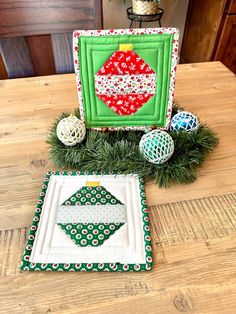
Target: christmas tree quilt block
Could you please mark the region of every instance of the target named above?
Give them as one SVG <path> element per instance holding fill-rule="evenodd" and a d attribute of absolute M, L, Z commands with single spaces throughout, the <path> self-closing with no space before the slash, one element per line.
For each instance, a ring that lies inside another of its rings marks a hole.
<path fill-rule="evenodd" d="M 81 118 L 85 121 L 86 127 L 101 130 L 107 129 L 112 130 L 121 129 L 141 130 L 154 127 L 166 128 L 170 120 L 174 91 L 176 66 L 178 57 L 178 30 L 173 28 L 159 28 L 155 29 L 138 29 L 116 30 L 86 31 L 75 31 L 73 35 L 74 41 L 74 59 Z"/>
<path fill-rule="evenodd" d="M 26 270 L 71 271 L 143 271 L 152 269 L 152 262 L 151 243 L 148 213 L 146 204 L 143 179 L 139 178 L 136 174 L 122 175 L 90 173 L 86 172 L 56 172 L 52 171 L 47 173 L 44 180 L 28 237 L 20 268 Z"/>

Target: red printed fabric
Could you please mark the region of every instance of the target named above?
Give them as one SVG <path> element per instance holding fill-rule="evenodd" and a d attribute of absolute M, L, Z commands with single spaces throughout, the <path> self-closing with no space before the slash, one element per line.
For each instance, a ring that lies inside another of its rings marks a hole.
<path fill-rule="evenodd" d="M 135 51 L 131 50 L 127 51 L 117 51 L 114 53 L 112 55 L 105 63 L 102 68 L 98 71 L 97 75 L 105 75 L 109 74 L 120 75 L 130 74 L 128 75 L 137 74 L 151 74 L 155 73 Z"/>
<path fill-rule="evenodd" d="M 130 115 L 134 113 L 146 103 L 153 95 L 149 94 L 140 94 L 136 95 L 132 94 L 130 95 L 98 95 L 99 98 L 105 103 L 115 112 L 119 115 Z"/>
<path fill-rule="evenodd" d="M 145 104 L 156 92 L 156 74 L 142 58 L 134 51 L 130 50 L 131 51 L 117 51 L 112 54 L 95 76 L 95 88 L 96 94 L 108 107 L 119 115 L 129 115 L 133 114 Z"/>

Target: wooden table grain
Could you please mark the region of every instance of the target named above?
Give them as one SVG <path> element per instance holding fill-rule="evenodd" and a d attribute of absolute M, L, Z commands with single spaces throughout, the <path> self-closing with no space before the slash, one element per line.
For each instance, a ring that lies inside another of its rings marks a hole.
<path fill-rule="evenodd" d="M 182 312 L 191 313 L 236 313 L 236 121 L 236 81 L 234 75 L 219 62 L 210 63 L 178 65 L 175 99 L 177 103 L 200 116 L 202 121 L 206 122 L 218 132 L 220 139 L 220 144 L 213 152 L 200 170 L 198 180 L 192 184 L 173 187 L 167 190 L 159 189 L 153 182 L 146 185 L 151 224 L 154 265 L 152 272 L 136 273 L 69 273 L 19 272 L 19 265 L 43 176 L 48 169 L 55 169 L 48 159 L 48 147 L 45 141 L 50 124 L 62 111 L 71 110 L 78 106 L 75 84 L 75 78 L 73 74 L 0 81 L 0 255 L 0 313 L 104 313 L 173 314 Z"/>

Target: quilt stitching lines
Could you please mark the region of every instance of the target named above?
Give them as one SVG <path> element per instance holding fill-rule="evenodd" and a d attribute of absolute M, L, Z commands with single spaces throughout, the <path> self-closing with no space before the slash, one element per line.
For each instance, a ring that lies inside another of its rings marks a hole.
<path fill-rule="evenodd" d="M 72 171 L 48 171 L 44 179 L 41 192 L 39 196 L 34 215 L 31 228 L 30 228 L 25 248 L 20 266 L 20 270 L 41 271 L 111 271 L 140 271 L 151 270 L 152 266 L 152 253 L 148 213 L 145 196 L 144 187 L 144 180 L 139 177 L 140 193 L 142 208 L 142 212 L 143 226 L 145 247 L 146 257 L 146 264 L 133 264 L 111 263 L 43 263 L 39 263 L 29 262 L 30 257 L 34 243 L 35 237 L 40 219 L 41 213 L 42 208 L 48 185 L 49 181 L 51 175 L 64 175 L 68 176 L 73 175 L 103 175 L 107 173 L 92 172 Z M 106 174 L 112 174 L 111 172 Z"/>
<path fill-rule="evenodd" d="M 78 31 L 74 31 L 73 36 L 73 44 L 74 62 L 75 70 L 77 78 L 77 87 L 79 99 L 80 107 L 80 113 L 82 118 L 85 119 L 84 102 L 81 86 L 81 77 L 79 59 L 80 59 L 79 44 L 79 38 L 85 36 L 93 36 L 97 37 L 106 36 L 110 38 L 122 38 L 123 35 L 138 35 L 142 37 L 144 35 L 154 35 L 152 34 L 161 35 L 172 35 L 173 37 L 172 41 L 171 60 L 170 79 L 168 96 L 168 100 L 166 112 L 165 125 L 160 127 L 167 129 L 170 122 L 171 112 L 173 101 L 174 92 L 175 80 L 176 67 L 178 59 L 178 45 L 179 33 L 178 29 L 174 28 L 155 28 L 153 29 L 136 29 L 100 30 Z M 136 126 L 132 126 L 128 125 L 124 126 L 108 126 L 104 127 L 100 124 L 91 126 L 93 129 L 98 130 L 104 129 L 113 130 L 123 129 L 130 130 L 137 130 L 150 129 L 154 126 L 156 126 L 154 122 L 153 125 L 148 124 L 148 126 L 144 125 Z"/>

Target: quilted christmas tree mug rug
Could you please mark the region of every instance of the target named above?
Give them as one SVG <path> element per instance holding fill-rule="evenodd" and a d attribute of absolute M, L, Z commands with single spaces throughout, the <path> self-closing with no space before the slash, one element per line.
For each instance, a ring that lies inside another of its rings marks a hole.
<path fill-rule="evenodd" d="M 151 28 L 145 29 L 101 30 L 74 31 L 73 36 L 74 61 L 79 99 L 81 118 L 85 121 L 87 128 L 117 130 L 115 129 L 140 130 L 154 127 L 167 128 L 170 120 L 174 91 L 176 66 L 178 57 L 178 45 L 179 31 L 174 28 Z"/>
<path fill-rule="evenodd" d="M 137 271 L 150 270 L 152 266 L 151 247 L 147 208 L 146 205 L 143 180 L 136 175 L 119 175 L 76 172 L 48 172 L 44 180 L 29 234 L 21 265 L 21 270 L 81 271 Z"/>

